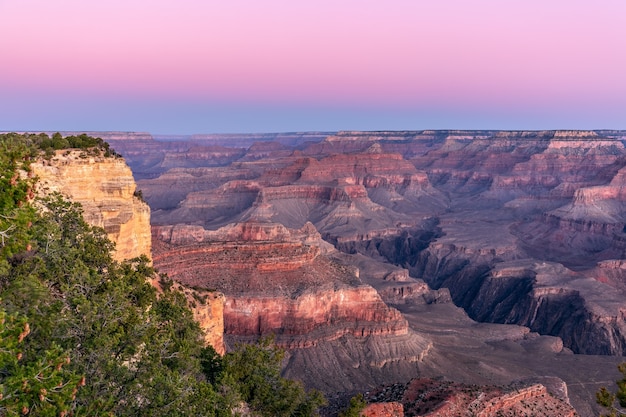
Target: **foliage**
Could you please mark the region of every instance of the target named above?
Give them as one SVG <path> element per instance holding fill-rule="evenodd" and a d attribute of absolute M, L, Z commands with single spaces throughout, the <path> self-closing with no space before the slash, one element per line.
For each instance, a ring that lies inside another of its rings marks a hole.
<path fill-rule="evenodd" d="M 7 268 L 8 260 L 14 255 L 25 250 L 29 237 L 28 228 L 34 216 L 34 211 L 27 203 L 32 197 L 33 179 L 20 175 L 20 171 L 28 169 L 28 163 L 33 152 L 23 143 L 12 138 L 6 138 L 6 140 L 0 140 L 0 274 Z"/>
<path fill-rule="evenodd" d="M 84 221 L 81 207 L 56 194 L 36 201 L 31 192 L 35 180 L 19 173 L 20 169 L 27 173 L 29 161 L 47 147 L 91 145 L 94 140 L 76 137 L 7 134 L 0 137 L 0 236 L 0 281 L 0 416 L 24 415 L 43 416 L 55 415 L 124 416 L 231 416 L 244 400 L 261 416 L 313 416 L 324 398 L 318 392 L 305 392 L 302 384 L 279 377 L 283 353 L 265 340 L 260 346 L 244 346 L 222 358 L 210 347 L 204 348 L 201 330 L 193 318 L 183 294 L 173 289 L 173 285 L 163 285 L 161 294 L 148 282 L 157 276 L 146 256 L 120 263 L 112 259 L 113 244 L 102 229 L 91 226 Z M 165 276 L 161 276 L 161 283 L 172 282 Z"/>
<path fill-rule="evenodd" d="M 102 139 L 97 137 L 92 137 L 85 134 L 64 136 L 57 132 L 50 137 L 46 133 L 31 134 L 27 133 L 23 134 L 12 133 L 0 134 L 0 151 L 10 148 L 27 156 L 27 162 L 37 157 L 42 156 L 47 159 L 53 156 L 55 151 L 66 149 L 79 149 L 90 155 L 103 155 L 106 157 L 118 157 L 119 155 L 109 144 Z"/>
<path fill-rule="evenodd" d="M 281 366 L 284 355 L 284 351 L 274 346 L 270 337 L 262 340 L 256 345 L 241 345 L 234 351 L 225 355 L 223 359 L 223 374 L 221 380 L 223 385 L 228 386 L 239 394 L 241 399 L 246 402 L 263 416 L 298 416 L 313 415 L 318 408 L 326 402 L 323 396 L 315 390 L 306 391 L 300 382 L 286 379 L 280 376 Z"/>
<path fill-rule="evenodd" d="M 360 416 L 360 412 L 365 408 L 367 404 L 364 398 L 363 394 L 358 394 L 350 399 L 349 405 L 346 409 L 339 413 L 339 417 L 356 417 Z"/>
<path fill-rule="evenodd" d="M 602 414 L 601 417 L 614 417 L 626 415 L 626 411 L 617 407 L 615 404 L 616 400 L 622 408 L 626 407 L 626 362 L 625 362 L 618 365 L 618 369 L 622 375 L 622 378 L 616 382 L 618 389 L 615 393 L 610 392 L 606 387 L 601 387 L 599 391 L 596 394 L 596 402 L 607 410 L 608 414 Z"/>
<path fill-rule="evenodd" d="M 2 342 L 0 352 L 0 415 L 15 416 L 27 414 L 34 416 L 51 416 L 66 415 L 71 408 L 78 390 L 85 382 L 84 378 L 69 370 L 70 358 L 58 345 L 54 344 L 42 353 L 32 355 L 32 349 L 27 349 L 28 337 L 31 332 L 30 326 L 26 318 L 16 314 L 8 315 L 4 310 L 0 308 L 0 338 Z"/>
<path fill-rule="evenodd" d="M 142 190 L 138 189 L 134 191 L 133 196 L 139 199 L 140 201 L 145 202 L 146 202 L 145 198 L 144 198 Z"/>

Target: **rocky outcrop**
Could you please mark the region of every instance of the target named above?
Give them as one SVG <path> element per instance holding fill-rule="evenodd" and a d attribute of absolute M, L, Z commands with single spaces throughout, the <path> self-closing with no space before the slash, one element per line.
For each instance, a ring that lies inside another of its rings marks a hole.
<path fill-rule="evenodd" d="M 225 353 L 224 332 L 224 307 L 225 299 L 223 294 L 218 292 L 188 287 L 179 283 L 167 280 L 164 281 L 162 277 L 156 277 L 150 282 L 161 294 L 166 286 L 168 290 L 180 291 L 184 295 L 196 321 L 204 333 L 204 343 L 213 347 L 218 354 L 222 355 Z"/>
<path fill-rule="evenodd" d="M 390 405 L 401 403 L 404 414 L 434 417 L 461 417 L 468 416 L 487 417 L 501 415 L 519 416 L 534 415 L 561 417 L 572 417 L 577 416 L 576 411 L 566 402 L 550 394 L 544 385 L 538 384 L 527 386 L 511 386 L 507 387 L 466 385 L 444 381 L 439 381 L 427 379 L 415 379 L 404 385 L 397 384 L 380 388 L 368 394 L 368 400 L 377 401 L 371 405 L 382 404 L 375 410 L 387 408 L 398 411 L 399 407 Z M 395 414 L 374 414 L 379 415 L 390 416 Z"/>
<path fill-rule="evenodd" d="M 390 402 L 386 403 L 377 403 L 369 404 L 361 411 L 360 416 L 365 417 L 404 417 L 404 408 L 402 403 L 396 402 Z"/>
<path fill-rule="evenodd" d="M 402 335 L 408 332 L 407 322 L 397 310 L 388 307 L 373 288 L 366 285 L 354 288 L 319 288 L 310 290 L 294 299 L 263 297 L 228 296 L 224 312 L 226 334 L 241 336 L 252 336 L 275 335 L 275 341 L 281 345 L 291 349 L 315 346 L 322 341 L 336 340 L 347 334 L 360 338 L 375 335 Z"/>
<path fill-rule="evenodd" d="M 398 311 L 387 306 L 373 288 L 360 283 L 357 270 L 332 260 L 323 253 L 331 250 L 310 223 L 299 230 L 290 230 L 279 224 L 256 222 L 243 222 L 212 231 L 190 226 L 155 227 L 155 266 L 176 280 L 192 287 L 216 289 L 227 295 L 224 310 L 224 328 L 226 334 L 239 337 L 257 337 L 272 334 L 278 343 L 291 348 L 311 347 L 322 341 L 334 340 L 348 334 L 358 337 L 377 335 L 402 335 L 408 332 L 407 322 Z"/>
<path fill-rule="evenodd" d="M 106 157 L 81 150 L 61 150 L 48 160 L 40 160 L 32 164 L 32 171 L 38 178 L 38 191 L 43 194 L 58 192 L 83 206 L 85 220 L 89 223 L 103 228 L 115 245 L 114 257 L 119 260 L 128 259 L 144 255 L 151 256 L 150 211 L 149 206 L 135 194 L 136 186 L 130 169 L 122 158 Z"/>
<path fill-rule="evenodd" d="M 34 174 L 38 179 L 37 185 L 39 193 L 44 194 L 59 192 L 69 199 L 82 205 L 84 220 L 95 226 L 102 227 L 115 245 L 114 258 L 120 261 L 137 257 L 143 255 L 151 257 L 150 208 L 136 193 L 136 186 L 130 170 L 123 159 L 118 157 L 106 157 L 93 150 L 60 150 L 52 158 L 39 160 L 31 165 Z M 223 317 L 224 296 L 220 293 L 194 289 L 177 284 L 174 287 L 185 295 L 196 319 L 205 333 L 205 342 L 213 346 L 220 355 L 225 352 L 223 336 L 224 332 Z M 161 290 L 159 279 L 155 279 L 152 283 L 157 289 Z M 136 140 L 147 140 L 141 137 Z"/>
<path fill-rule="evenodd" d="M 215 291 L 207 291 L 199 289 L 192 289 L 182 286 L 181 289 L 186 297 L 195 319 L 204 333 L 204 343 L 213 347 L 219 355 L 225 354 L 224 333 L 224 310 L 225 298 L 223 294 Z"/>

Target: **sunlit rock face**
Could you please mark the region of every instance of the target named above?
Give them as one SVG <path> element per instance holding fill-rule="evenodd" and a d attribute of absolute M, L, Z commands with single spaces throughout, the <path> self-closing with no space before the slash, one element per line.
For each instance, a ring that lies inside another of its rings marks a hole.
<path fill-rule="evenodd" d="M 51 159 L 44 159 L 32 164 L 33 174 L 38 177 L 38 188 L 43 193 L 59 192 L 73 201 L 80 203 L 83 207 L 85 220 L 95 226 L 102 227 L 115 245 L 114 257 L 118 260 L 130 259 L 142 255 L 151 256 L 150 207 L 135 195 L 136 185 L 130 169 L 123 159 L 118 157 L 91 156 L 86 151 L 76 150 L 60 150 Z"/>
<path fill-rule="evenodd" d="M 75 150 L 61 150 L 49 159 L 43 159 L 32 164 L 33 173 L 38 179 L 38 191 L 43 194 L 59 192 L 69 199 L 82 205 L 84 218 L 89 224 L 103 228 L 111 241 L 115 243 L 114 259 L 121 261 L 144 255 L 151 257 L 152 238 L 150 224 L 150 210 L 147 204 L 135 194 L 136 185 L 130 169 L 122 158 L 91 155 L 87 151 Z M 213 346 L 220 355 L 225 352 L 223 336 L 224 332 L 224 294 L 198 289 L 193 289 L 177 284 L 176 288 L 184 293 L 196 319 L 205 333 L 205 343 Z M 160 290 L 159 280 L 154 280 L 153 285 Z"/>

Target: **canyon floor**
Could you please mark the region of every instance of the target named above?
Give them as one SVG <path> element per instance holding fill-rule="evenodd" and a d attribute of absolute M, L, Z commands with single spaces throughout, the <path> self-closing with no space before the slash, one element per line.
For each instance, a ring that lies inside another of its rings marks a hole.
<path fill-rule="evenodd" d="M 221 291 L 225 296 L 224 323 L 227 345 L 272 334 L 289 352 L 285 374 L 332 395 L 372 390 L 380 384 L 404 383 L 416 377 L 442 378 L 464 384 L 506 385 L 513 382 L 542 383 L 553 393 L 568 399 L 581 416 L 597 415 L 594 392 L 603 385 L 613 388 L 626 347 L 625 303 L 626 297 L 626 131 L 561 131 L 527 132 L 472 131 L 421 131 L 417 132 L 357 132 L 248 135 L 202 135 L 172 138 L 120 133 L 100 134 L 128 161 L 142 194 L 151 207 L 154 265 L 185 285 Z"/>

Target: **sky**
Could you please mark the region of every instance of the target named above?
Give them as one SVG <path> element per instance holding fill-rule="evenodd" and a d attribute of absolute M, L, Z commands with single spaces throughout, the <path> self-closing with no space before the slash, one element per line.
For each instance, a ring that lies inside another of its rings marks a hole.
<path fill-rule="evenodd" d="M 626 0 L 283 0 L 0 0 L 0 130 L 26 131 L 55 130 L 146 131 L 157 134 L 230 133 L 357 130 L 484 129 L 626 129 Z"/>

